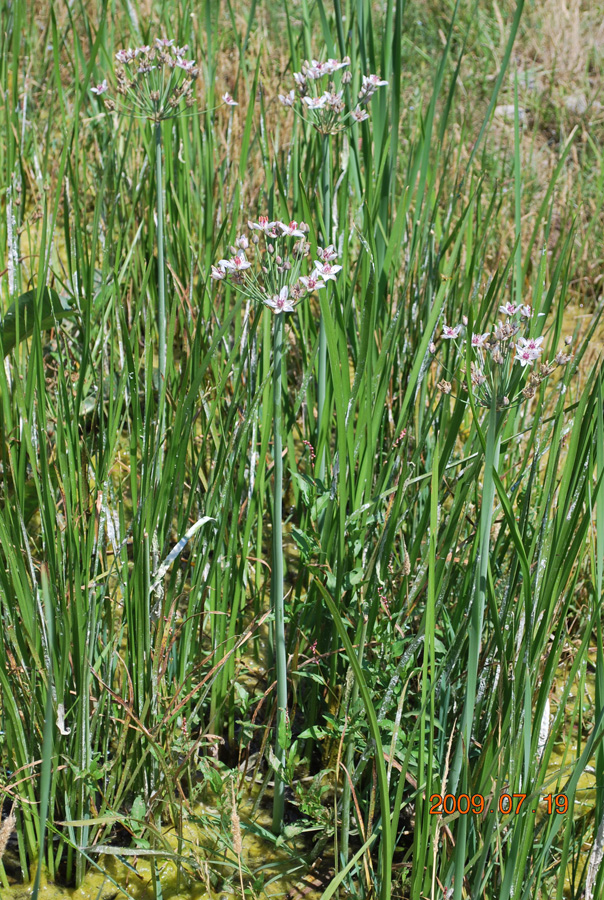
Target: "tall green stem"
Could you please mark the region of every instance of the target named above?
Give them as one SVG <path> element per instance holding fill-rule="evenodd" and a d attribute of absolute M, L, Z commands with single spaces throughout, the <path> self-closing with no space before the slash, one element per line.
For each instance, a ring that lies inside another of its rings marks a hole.
<path fill-rule="evenodd" d="M 460 735 L 447 788 L 448 792 L 457 793 L 462 768 L 466 762 L 460 790 L 467 792 L 469 777 L 468 765 L 475 711 L 479 663 L 488 574 L 489 552 L 495 490 L 493 471 L 497 469 L 500 449 L 500 438 L 497 408 L 497 392 L 494 384 L 487 428 L 483 490 L 480 518 L 479 553 L 474 601 L 472 605 L 469 630 L 467 681 L 465 701 Z M 461 900 L 466 853 L 467 827 L 467 817 L 461 815 L 456 837 L 454 894 L 452 900 Z"/>
<path fill-rule="evenodd" d="M 350 827 L 351 789 L 350 779 L 352 779 L 355 747 L 353 736 L 349 735 L 346 751 L 344 780 L 342 794 L 342 808 L 341 817 L 342 821 L 341 832 L 341 848 L 340 853 L 343 867 L 348 863 Z M 358 642 L 358 663 L 361 668 L 363 664 L 364 648 L 367 634 L 368 616 L 364 601 L 362 612 L 363 617 L 360 638 Z M 349 710 L 354 710 L 358 699 L 359 689 L 352 667 L 349 671 L 349 677 L 354 679 L 350 697 Z"/>
<path fill-rule="evenodd" d="M 317 419 L 317 430 L 318 476 L 322 482 L 325 475 L 325 448 L 321 446 L 322 442 L 321 426 L 326 394 L 327 344 L 325 324 L 321 315 L 319 334 L 318 376 Z M 322 173 L 322 198 L 324 230 L 324 246 L 328 246 L 330 239 L 331 197 L 331 148 L 329 135 L 324 135 L 322 143 L 322 154 L 323 158 Z"/>
<path fill-rule="evenodd" d="M 287 673 L 284 616 L 283 582 L 284 578 L 282 535 L 282 483 L 283 477 L 281 419 L 281 394 L 284 314 L 277 314 L 274 318 L 274 368 L 273 379 L 274 419 L 274 493 L 272 534 L 273 542 L 271 591 L 272 595 L 274 619 L 274 643 L 277 689 L 277 704 L 275 754 L 279 767 L 275 774 L 273 813 L 273 831 L 278 834 L 282 830 L 284 807 L 284 783 L 281 772 L 286 760 L 287 730 Z"/>
<path fill-rule="evenodd" d="M 157 228 L 158 280 L 158 321 L 159 343 L 159 383 L 158 387 L 159 399 L 158 423 L 159 448 L 157 477 L 158 481 L 161 475 L 161 462 L 163 458 L 164 416 L 164 409 L 166 385 L 166 320 L 165 295 L 164 242 L 163 224 L 164 220 L 162 158 L 162 129 L 161 122 L 155 122 L 156 194 Z"/>
<path fill-rule="evenodd" d="M 472 605 L 469 631 L 468 672 L 465 704 L 463 714 L 460 742 L 458 744 L 449 782 L 452 792 L 456 789 L 464 758 L 469 756 L 477 688 L 478 671 L 487 584 L 490 538 L 492 524 L 495 487 L 493 472 L 498 466 L 500 447 L 500 435 L 495 392 L 489 413 L 486 440 L 484 479 L 480 519 L 479 554 L 474 601 Z"/>

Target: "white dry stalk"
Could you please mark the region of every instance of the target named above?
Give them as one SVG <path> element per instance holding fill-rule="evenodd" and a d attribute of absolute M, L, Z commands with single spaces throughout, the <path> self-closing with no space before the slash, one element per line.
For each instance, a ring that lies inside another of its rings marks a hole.
<path fill-rule="evenodd" d="M 65 709 L 63 703 L 59 703 L 57 707 L 57 717 L 56 724 L 57 728 L 61 735 L 66 736 L 71 733 L 71 728 L 65 725 Z"/>
<path fill-rule="evenodd" d="M 387 776 L 388 784 L 390 785 L 391 778 L 394 759 L 395 759 L 395 752 L 399 734 L 402 716 L 403 707 L 406 694 L 406 688 L 404 688 L 402 692 L 397 706 L 397 710 L 395 718 L 390 749 L 390 755 L 387 772 Z"/>
<path fill-rule="evenodd" d="M 537 749 L 537 760 L 541 760 L 548 740 L 550 727 L 550 702 L 547 696 L 545 704 L 540 726 Z"/>
<path fill-rule="evenodd" d="M 156 592 L 173 561 L 178 557 L 188 542 L 201 527 L 208 522 L 213 521 L 217 521 L 213 518 L 205 515 L 192 525 L 181 539 L 177 543 L 170 552 L 158 569 L 155 575 L 151 588 L 151 593 Z"/>
<path fill-rule="evenodd" d="M 588 863 L 584 898 L 587 900 L 592 900 L 593 894 L 593 889 L 604 854 L 604 814 L 599 825 L 598 829 L 590 855 Z"/>
<path fill-rule="evenodd" d="M 7 188 L 6 194 L 7 200 L 6 212 L 7 230 L 7 270 L 9 294 L 12 298 L 16 290 L 16 276 L 19 259 L 19 255 L 16 218 L 14 213 L 13 204 L 13 192 L 18 189 L 18 183 L 14 175 L 11 179 L 11 183 Z"/>
<path fill-rule="evenodd" d="M 232 795 L 231 800 L 231 822 L 233 841 L 233 848 L 238 858 L 239 862 L 241 861 L 242 847 L 242 838 L 240 824 L 240 820 L 237 809 L 237 801 L 235 789 L 234 778 L 231 782 L 231 791 Z"/>
<path fill-rule="evenodd" d="M 12 811 L 2 822 L 0 826 L 0 860 L 3 856 L 9 839 L 16 825 L 16 817 Z"/>

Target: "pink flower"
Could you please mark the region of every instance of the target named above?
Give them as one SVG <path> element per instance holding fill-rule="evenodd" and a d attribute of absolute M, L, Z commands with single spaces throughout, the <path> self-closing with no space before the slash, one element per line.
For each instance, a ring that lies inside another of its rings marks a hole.
<path fill-rule="evenodd" d="M 158 49 L 163 49 L 171 47 L 174 43 L 174 39 L 156 38 L 155 42 Z"/>
<path fill-rule="evenodd" d="M 259 230 L 268 236 L 275 237 L 277 236 L 276 228 L 277 222 L 270 222 L 267 216 L 259 216 L 258 224 L 248 220 L 248 227 L 252 230 Z"/>
<path fill-rule="evenodd" d="M 278 98 L 283 105 L 289 107 L 293 107 L 295 100 L 295 92 L 293 89 L 286 95 L 279 94 Z"/>
<path fill-rule="evenodd" d="M 92 93 L 96 94 L 98 96 L 104 93 L 108 90 L 108 84 L 106 78 L 102 83 L 90 89 Z"/>
<path fill-rule="evenodd" d="M 329 244 L 326 248 L 323 249 L 319 247 L 317 249 L 317 254 L 320 260 L 324 262 L 330 262 L 337 258 L 337 253 L 333 244 Z"/>
<path fill-rule="evenodd" d="M 529 364 L 533 362 L 538 358 L 538 354 L 534 351 L 528 348 L 521 348 L 517 343 L 516 348 L 516 355 L 514 361 L 520 362 L 521 366 L 524 367 Z"/>
<path fill-rule="evenodd" d="M 285 312 L 294 312 L 294 306 L 293 302 L 289 297 L 289 291 L 288 286 L 284 286 L 276 296 L 265 298 L 264 303 L 277 314 Z"/>
<path fill-rule="evenodd" d="M 328 59 L 324 66 L 327 73 L 330 74 L 342 68 L 346 67 L 350 64 L 350 60 L 347 56 L 341 61 L 334 59 Z"/>
<path fill-rule="evenodd" d="M 251 267 L 251 263 L 246 259 L 245 254 L 242 252 L 233 257 L 231 260 L 220 260 L 218 265 L 222 268 L 237 272 L 243 271 Z"/>
<path fill-rule="evenodd" d="M 472 334 L 471 341 L 471 346 L 476 347 L 483 347 L 489 338 L 491 333 L 487 332 L 482 334 Z"/>
<path fill-rule="evenodd" d="M 279 221 L 275 223 L 277 227 L 281 230 L 284 235 L 295 237 L 304 237 L 304 233 L 298 227 L 298 223 L 295 221 L 291 221 L 288 226 L 284 223 Z"/>
<path fill-rule="evenodd" d="M 333 108 L 338 109 L 343 108 L 343 90 L 338 92 L 326 92 L 324 96 L 326 97 L 326 101 L 327 105 Z"/>
<path fill-rule="evenodd" d="M 323 63 L 313 59 L 311 63 L 306 66 L 306 76 L 314 80 L 320 78 L 329 73 L 329 69 L 327 63 Z"/>
<path fill-rule="evenodd" d="M 225 104 L 231 106 L 235 106 L 239 104 L 232 98 L 232 97 L 227 91 L 226 93 L 222 95 L 222 99 Z"/>
<path fill-rule="evenodd" d="M 516 314 L 521 308 L 515 304 L 511 302 L 506 303 L 506 304 L 499 307 L 499 311 L 503 313 L 508 316 L 512 316 Z"/>
<path fill-rule="evenodd" d="M 123 64 L 129 62 L 134 59 L 137 54 L 135 50 L 131 49 L 122 49 L 116 52 L 116 57 L 117 61 Z"/>
<path fill-rule="evenodd" d="M 381 80 L 379 76 L 375 74 L 371 74 L 367 76 L 363 76 L 362 83 L 363 88 L 370 87 L 374 90 L 379 87 L 388 85 L 388 81 L 384 80 Z"/>
<path fill-rule="evenodd" d="M 210 276 L 212 279 L 217 281 L 222 280 L 226 277 L 226 272 L 224 268 L 212 265 L 211 270 L 211 274 Z"/>
<path fill-rule="evenodd" d="M 315 273 L 322 277 L 325 281 L 330 280 L 336 280 L 336 275 L 343 267 L 338 265 L 333 266 L 328 262 L 322 262 L 318 260 L 315 263 Z"/>
<path fill-rule="evenodd" d="M 191 74 L 196 74 L 197 66 L 194 60 L 186 60 L 179 57 L 175 60 L 175 66 L 178 67 Z"/>
<path fill-rule="evenodd" d="M 526 318 L 530 318 L 532 314 L 532 309 L 530 305 L 526 304 L 520 307 L 520 311 L 521 317 Z"/>
<path fill-rule="evenodd" d="M 543 351 L 541 345 L 544 339 L 542 335 L 540 337 L 528 339 L 523 338 L 519 338 L 516 346 L 523 349 L 525 348 L 531 350 L 539 356 Z"/>
<path fill-rule="evenodd" d="M 318 273 L 315 272 L 309 276 L 300 276 L 300 281 L 308 292 L 311 293 L 316 290 L 322 289 L 326 286 L 324 281 L 317 277 Z"/>
<path fill-rule="evenodd" d="M 302 100 L 308 107 L 310 109 L 321 109 L 326 105 L 329 95 L 326 93 L 319 97 L 314 97 L 304 96 Z"/>
<path fill-rule="evenodd" d="M 453 339 L 457 338 L 461 331 L 462 326 L 460 325 L 453 327 L 444 324 L 441 337 L 445 339 Z"/>
<path fill-rule="evenodd" d="M 350 112 L 351 117 L 357 122 L 361 122 L 369 119 L 369 114 L 358 105 L 355 109 Z"/>

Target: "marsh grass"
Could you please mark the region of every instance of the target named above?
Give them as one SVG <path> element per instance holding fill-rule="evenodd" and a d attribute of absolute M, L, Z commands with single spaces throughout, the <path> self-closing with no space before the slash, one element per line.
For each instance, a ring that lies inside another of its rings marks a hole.
<path fill-rule="evenodd" d="M 43 865 L 50 880 L 79 884 L 102 846 L 177 861 L 193 877 L 261 892 L 264 876 L 245 863 L 246 834 L 261 834 L 268 848 L 288 846 L 290 886 L 315 855 L 336 870 L 324 900 L 346 888 L 361 897 L 563 897 L 563 871 L 573 870 L 572 894 L 579 897 L 588 873 L 582 845 L 592 846 L 604 813 L 598 791 L 593 817 L 573 816 L 580 776 L 588 766 L 604 781 L 601 614 L 604 526 L 603 386 L 600 364 L 584 364 L 600 324 L 597 305 L 587 331 L 574 338 L 572 361 L 504 417 L 497 464 L 487 425 L 464 390 L 444 397 L 435 384 L 464 362 L 463 352 L 440 340 L 443 323 L 467 317 L 482 332 L 496 319 L 498 306 L 515 298 L 532 305 L 550 359 L 569 330 L 565 307 L 600 294 L 590 262 L 601 235 L 599 133 L 561 128 L 547 150 L 555 162 L 533 176 L 530 121 L 521 123 L 524 83 L 510 68 L 515 38 L 524 53 L 523 4 L 498 11 L 478 43 L 481 6 L 448 6 L 419 28 L 415 12 L 402 3 L 306 3 L 292 5 L 165 5 L 156 17 L 130 2 L 96 14 L 85 6 L 4 4 L 1 9 L 0 266 L 4 309 L 31 288 L 35 328 L 16 338 L 0 374 L 1 797 L 4 819 L 15 807 L 18 864 L 0 873 L 4 894 L 18 869 L 25 880 Z M 288 362 L 275 389 L 270 317 L 232 289 L 212 293 L 208 272 L 250 216 L 307 221 L 313 253 L 325 234 L 326 195 L 344 277 L 284 323 Z M 158 268 L 152 126 L 105 112 L 89 88 L 100 81 L 119 48 L 171 36 L 202 64 L 197 88 L 204 113 L 171 120 L 164 130 L 165 385 L 158 383 Z M 255 752 L 268 797 L 276 776 L 266 761 L 278 705 L 265 632 L 269 610 L 274 395 L 281 387 L 286 646 L 290 733 L 278 773 L 288 780 L 285 829 L 278 838 L 239 811 L 240 838 L 227 835 L 236 802 L 232 768 Z M 377 71 L 390 85 L 373 100 L 372 117 L 336 140 L 326 184 L 322 142 L 300 121 L 293 123 L 275 100 L 301 62 L 324 51 L 331 57 L 350 55 L 352 71 Z M 180 828 L 209 783 L 224 801 L 221 831 L 234 854 L 228 865 L 209 841 L 203 866 L 185 844 L 169 850 L 161 825 Z M 520 814 L 431 815 L 432 794 L 455 793 L 457 784 L 496 803 L 503 793 L 528 795 Z M 46 285 L 79 311 L 49 329 L 40 305 Z M 581 690 L 596 643 L 595 701 L 584 711 Z M 326 352 L 322 416 L 315 377 L 322 326 Z M 548 792 L 568 797 L 567 815 L 542 815 Z M 594 218 L 588 225 L 572 199 L 593 192 Z M 512 96 L 513 122 L 502 124 L 493 111 Z M 237 98 L 240 107 L 215 109 L 224 89 Z M 595 897 L 604 877 L 600 866 L 589 875 Z M 592 160 L 572 192 L 577 161 Z M 307 850 L 293 845 L 296 832 L 308 834 Z M 549 763 L 563 744 L 565 768 Z M 162 892 L 159 863 L 152 890 Z"/>

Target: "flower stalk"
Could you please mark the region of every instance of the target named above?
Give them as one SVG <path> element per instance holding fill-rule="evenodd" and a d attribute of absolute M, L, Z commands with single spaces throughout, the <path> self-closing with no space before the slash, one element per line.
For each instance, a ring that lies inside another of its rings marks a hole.
<path fill-rule="evenodd" d="M 275 754 L 277 762 L 275 772 L 272 831 L 278 835 L 282 830 L 284 809 L 284 788 L 283 771 L 286 757 L 287 739 L 287 670 L 284 615 L 284 576 L 282 534 L 283 463 L 282 458 L 281 401 L 284 315 L 275 315 L 273 337 L 274 364 L 273 377 L 273 416 L 274 438 L 273 448 L 274 468 L 273 520 L 272 527 L 272 568 L 271 587 L 274 621 L 274 645 L 277 691 Z"/>
<path fill-rule="evenodd" d="M 159 397 L 158 416 L 159 446 L 159 462 L 157 474 L 157 481 L 161 481 L 161 475 L 163 451 L 166 385 L 166 318 L 165 295 L 164 241 L 163 177 L 162 166 L 162 139 L 161 122 L 157 121 L 155 125 L 156 186 L 157 235 L 158 273 L 158 321 L 159 343 Z"/>
<path fill-rule="evenodd" d="M 467 684 L 461 729 L 461 734 L 451 775 L 451 784 L 456 786 L 461 769 L 463 758 L 468 758 L 471 744 L 477 690 L 478 670 L 487 586 L 490 542 L 495 496 L 495 482 L 492 474 L 498 469 L 501 440 L 501 427 L 503 416 L 497 411 L 496 394 L 494 394 L 488 416 L 486 439 L 484 476 L 479 528 L 479 554 L 474 596 L 471 611 L 468 638 L 469 643 Z"/>
<path fill-rule="evenodd" d="M 466 319 L 454 326 L 442 324 L 441 340 L 457 343 L 465 329 L 465 371 L 461 380 L 465 381 L 473 414 L 476 419 L 479 406 L 487 409 L 483 489 L 479 525 L 479 542 L 475 584 L 468 634 L 468 665 L 467 684 L 460 733 L 451 770 L 449 789 L 454 792 L 458 790 L 459 780 L 466 762 L 463 790 L 468 788 L 466 781 L 474 720 L 482 633 L 487 590 L 490 541 L 496 490 L 494 474 L 498 470 L 502 427 L 507 409 L 532 399 L 539 387 L 557 367 L 566 365 L 572 357 L 561 348 L 550 361 L 542 362 L 544 336 L 534 334 L 533 311 L 529 305 L 507 302 L 497 309 L 505 319 L 493 326 L 491 331 L 473 332 L 471 323 Z M 454 386 L 448 381 L 442 380 L 436 385 L 443 394 L 451 394 Z"/>
<path fill-rule="evenodd" d="M 321 439 L 322 418 L 325 405 L 327 370 L 327 342 L 325 324 L 323 316 L 321 314 L 319 328 L 318 374 L 317 393 L 317 441 L 318 463 L 317 473 L 319 480 L 324 481 L 325 471 L 326 452 Z M 322 141 L 323 164 L 322 169 L 322 196 L 324 231 L 324 245 L 329 246 L 330 234 L 331 173 L 331 149 L 330 138 L 329 134 L 323 134 Z"/>
<path fill-rule="evenodd" d="M 325 288 L 329 281 L 334 281 L 342 267 L 334 263 L 337 255 L 333 246 L 319 247 L 313 269 L 309 265 L 310 245 L 306 239 L 309 229 L 307 223 L 272 221 L 266 216 L 260 216 L 258 222 L 248 221 L 250 237 L 241 234 L 230 248 L 231 257 L 220 260 L 212 266 L 210 278 L 218 284 L 226 279 L 248 298 L 270 310 L 274 314 L 273 344 L 273 428 L 274 488 L 273 501 L 271 602 L 274 619 L 274 640 L 273 645 L 277 687 L 277 703 L 275 749 L 275 779 L 273 817 L 273 830 L 277 835 L 282 831 L 284 807 L 284 772 L 288 743 L 287 684 L 284 596 L 284 565 L 282 535 L 283 463 L 281 412 L 284 363 L 284 313 L 293 312 L 299 302 L 309 295 Z M 255 257 L 256 266 L 245 256 L 248 251 Z"/>

